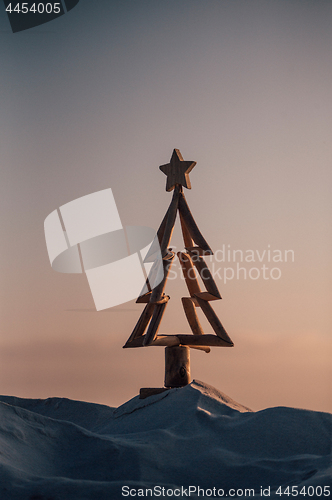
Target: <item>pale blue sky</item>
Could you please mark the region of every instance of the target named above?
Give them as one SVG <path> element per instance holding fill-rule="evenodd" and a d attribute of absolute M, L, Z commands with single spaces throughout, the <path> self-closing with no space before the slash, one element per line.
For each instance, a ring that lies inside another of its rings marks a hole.
<path fill-rule="evenodd" d="M 316 0 L 149 0 L 127 1 L 83 0 L 69 13 L 46 25 L 13 35 L 3 10 L 0 14 L 0 109 L 1 221 L 2 242 L 0 270 L 2 367 L 0 392 L 29 397 L 65 396 L 117 404 L 136 394 L 141 385 L 163 383 L 163 349 L 130 352 L 121 350 L 143 307 L 132 302 L 104 314 L 72 310 L 94 308 L 85 277 L 54 273 L 49 265 L 43 233 L 43 219 L 57 207 L 86 194 L 112 187 L 123 224 L 158 227 L 172 196 L 165 191 L 165 177 L 157 167 L 169 161 L 174 146 L 180 149 L 185 159 L 198 161 L 191 175 L 192 190 L 185 193 L 199 227 L 214 251 L 230 244 L 232 249 L 294 249 L 295 262 L 281 264 L 281 280 L 234 280 L 226 284 L 217 280 L 224 300 L 214 306 L 235 344 L 234 350 L 215 349 L 211 355 L 193 354 L 192 372 L 244 404 L 259 407 L 282 404 L 332 410 L 328 379 L 331 320 L 331 106 L 332 57 L 331 2 Z M 179 297 L 187 294 L 181 279 L 169 283 L 170 302 L 160 331 L 167 333 L 188 331 Z M 99 350 L 90 360 L 89 384 L 86 380 L 87 360 L 91 345 L 100 346 L 110 354 L 102 375 Z M 261 391 L 250 391 L 266 374 L 265 359 L 272 376 Z M 276 359 L 274 348 L 264 347 L 266 342 L 284 345 L 281 358 Z M 280 370 L 285 374 L 283 389 L 277 387 Z M 181 247 L 179 232 L 174 232 L 174 246 Z M 308 374 L 315 382 L 312 387 L 303 382 Z"/>

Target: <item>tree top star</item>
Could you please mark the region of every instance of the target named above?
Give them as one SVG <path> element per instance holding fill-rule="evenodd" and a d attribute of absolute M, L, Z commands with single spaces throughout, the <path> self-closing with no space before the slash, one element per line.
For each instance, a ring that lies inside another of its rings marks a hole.
<path fill-rule="evenodd" d="M 163 165 L 159 167 L 162 172 L 167 176 L 166 191 L 172 191 L 176 184 L 182 185 L 188 189 L 191 189 L 191 185 L 189 177 L 189 174 L 196 164 L 196 161 L 184 161 L 182 155 L 178 149 L 174 149 L 170 162 L 170 163 Z"/>

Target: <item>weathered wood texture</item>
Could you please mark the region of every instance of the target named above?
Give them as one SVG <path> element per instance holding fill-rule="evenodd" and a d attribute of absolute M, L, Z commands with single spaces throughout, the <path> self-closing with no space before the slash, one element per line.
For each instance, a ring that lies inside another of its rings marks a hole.
<path fill-rule="evenodd" d="M 215 332 L 219 338 L 232 345 L 233 343 L 224 328 L 216 314 L 208 302 L 202 299 L 198 296 L 196 296 L 198 302 L 207 319 Z"/>
<path fill-rule="evenodd" d="M 180 193 L 179 201 L 178 203 L 179 211 L 189 232 L 191 237 L 198 246 L 207 254 L 213 254 L 211 249 L 202 235 L 193 217 L 185 199 L 183 193 Z"/>
<path fill-rule="evenodd" d="M 207 265 L 203 258 L 196 254 L 194 255 L 191 254 L 191 259 L 197 270 L 205 286 L 207 291 L 212 295 L 221 300 L 221 296 L 217 286 Z"/>
<path fill-rule="evenodd" d="M 210 353 L 211 350 L 210 347 L 206 346 L 190 345 L 188 345 L 188 347 L 194 349 L 204 351 L 206 353 Z"/>
<path fill-rule="evenodd" d="M 183 186 L 188 189 L 191 189 L 191 185 L 189 177 L 189 174 L 196 164 L 196 162 L 192 161 L 184 161 L 182 155 L 178 149 L 174 149 L 172 155 L 170 162 L 167 164 L 162 165 L 158 168 L 167 176 L 166 189 L 167 191 L 171 191 L 178 185 Z"/>
<path fill-rule="evenodd" d="M 193 248 L 194 243 L 190 235 L 190 233 L 182 217 L 180 211 L 179 213 L 180 221 L 183 239 L 185 248 L 187 249 L 189 248 Z"/>
<path fill-rule="evenodd" d="M 164 230 L 162 239 L 160 244 L 162 257 L 163 257 L 168 253 L 167 250 L 173 231 L 176 218 L 181 187 L 177 185 L 174 190 L 172 200 L 168 210 L 168 213 Z"/>
<path fill-rule="evenodd" d="M 197 279 L 196 272 L 191 259 L 188 254 L 182 252 L 178 252 L 177 255 L 179 259 L 185 280 L 189 293 L 192 297 L 196 294 L 201 292 L 201 290 Z"/>
<path fill-rule="evenodd" d="M 185 346 L 176 346 L 174 347 L 166 347 L 165 352 L 165 387 L 175 388 L 176 387 L 182 387 L 190 383 L 190 352 L 189 347 Z"/>
<path fill-rule="evenodd" d="M 177 334 L 181 345 L 192 345 L 192 346 L 196 345 L 205 346 L 203 345 L 210 346 L 222 346 L 229 347 L 234 345 L 232 341 L 229 343 L 213 334 L 196 335 L 186 334 Z"/>
<path fill-rule="evenodd" d="M 146 303 L 157 304 L 161 304 L 170 300 L 170 296 L 166 295 L 163 293 L 159 301 L 155 302 L 152 302 L 151 299 L 151 293 L 153 292 L 149 292 L 149 293 L 139 297 L 136 301 L 136 303 Z"/>
<path fill-rule="evenodd" d="M 134 339 L 143 335 L 152 316 L 154 308 L 153 304 L 148 303 L 145 307 L 142 313 L 127 342 L 128 343 L 129 343 Z"/>
<path fill-rule="evenodd" d="M 198 246 L 192 246 L 190 247 L 186 247 L 187 252 L 188 251 L 190 255 L 197 255 L 204 256 L 211 255 L 211 253 L 210 251 L 206 251 L 201 248 Z"/>
<path fill-rule="evenodd" d="M 176 346 L 180 345 L 180 341 L 176 335 L 157 335 L 157 336 L 151 345 L 158 346 Z"/>
<path fill-rule="evenodd" d="M 219 337 L 214 334 L 195 335 L 191 334 L 177 334 L 175 335 L 158 335 L 154 341 L 149 345 L 153 346 L 157 346 L 184 345 L 192 347 L 197 346 L 226 347 L 233 347 L 233 342 L 226 341 Z M 124 345 L 123 348 L 135 348 L 143 346 L 143 341 L 144 337 L 138 337 L 131 342 Z"/>
<path fill-rule="evenodd" d="M 149 301 L 144 299 L 152 292 L 151 285 L 151 280 L 154 284 L 155 276 L 158 275 L 158 271 L 159 273 L 159 268 L 161 265 L 161 254 L 160 254 L 156 257 L 155 255 L 155 259 L 153 262 L 147 277 L 146 276 L 145 284 L 137 300 L 136 301 L 137 303 L 142 302 L 147 302 Z M 146 258 L 151 255 L 150 252 L 151 248 L 155 245 L 152 244 L 146 256 Z M 144 265 L 143 267 L 143 262 L 141 259 L 141 265 L 145 275 L 146 275 Z M 145 289 L 149 290 L 143 294 L 142 293 Z"/>
<path fill-rule="evenodd" d="M 222 298 L 220 297 L 218 297 L 206 291 L 196 294 L 195 296 L 199 297 L 206 301 L 210 301 L 219 300 Z M 197 301 L 198 300 L 194 298 L 196 301 L 196 307 L 200 307 Z"/>
<path fill-rule="evenodd" d="M 167 164 L 159 167 L 167 176 L 166 190 L 174 190 L 171 202 L 158 230 L 157 235 L 161 250 L 164 275 L 162 281 L 152 290 L 139 297 L 136 302 L 146 304 L 144 309 L 132 333 L 124 347 L 126 348 L 139 347 L 150 345 L 158 346 L 165 346 L 170 349 L 192 348 L 203 350 L 208 353 L 211 346 L 231 347 L 234 345 L 208 301 L 222 299 L 212 274 L 202 256 L 214 254 L 200 231 L 192 215 L 183 193 L 182 186 L 190 188 L 189 173 L 197 162 L 184 161 L 179 150 L 174 149 L 169 165 Z M 187 252 L 177 252 L 190 297 L 182 297 L 184 311 L 193 334 L 158 335 L 158 331 L 169 297 L 164 293 L 166 282 L 175 255 L 169 247 L 178 211 L 179 213 L 184 245 Z M 204 333 L 196 312 L 196 307 L 200 307 L 217 335 L 213 335 Z M 206 291 L 202 291 L 198 280 L 197 272 L 201 278 Z"/>
<path fill-rule="evenodd" d="M 160 247 L 161 245 L 164 234 L 167 221 L 170 209 L 170 207 L 169 206 L 164 217 L 158 229 L 157 234 L 157 235 Z"/>
<path fill-rule="evenodd" d="M 194 335 L 202 335 L 205 333 L 204 332 L 198 318 L 193 301 L 191 298 L 184 297 L 180 300 L 182 300 L 183 307 L 189 324 L 192 331 Z"/>
<path fill-rule="evenodd" d="M 151 344 L 156 337 L 160 324 L 163 315 L 167 304 L 167 302 L 165 302 L 161 304 L 152 304 L 154 305 L 154 309 L 152 317 L 146 333 L 143 337 L 143 345 L 145 346 Z"/>
<path fill-rule="evenodd" d="M 151 298 L 152 291 L 146 293 L 142 295 L 141 295 L 137 298 L 136 303 L 146 303 L 150 302 L 150 298 Z"/>
<path fill-rule="evenodd" d="M 173 260 L 175 256 L 175 252 L 174 254 L 172 251 L 170 259 L 163 259 L 163 265 L 164 275 L 163 279 L 153 290 L 151 296 L 150 301 L 154 303 L 159 301 L 162 298 L 167 279 Z"/>

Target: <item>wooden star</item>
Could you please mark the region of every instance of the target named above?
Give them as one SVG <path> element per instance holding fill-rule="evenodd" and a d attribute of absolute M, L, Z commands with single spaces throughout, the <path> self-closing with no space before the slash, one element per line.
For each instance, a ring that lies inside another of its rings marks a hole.
<path fill-rule="evenodd" d="M 167 176 L 166 191 L 172 191 L 176 184 L 182 185 L 188 189 L 191 189 L 191 185 L 189 177 L 189 174 L 196 164 L 196 162 L 192 161 L 184 161 L 182 155 L 178 149 L 174 149 L 170 162 L 170 163 L 163 165 L 159 167 L 162 172 Z"/>

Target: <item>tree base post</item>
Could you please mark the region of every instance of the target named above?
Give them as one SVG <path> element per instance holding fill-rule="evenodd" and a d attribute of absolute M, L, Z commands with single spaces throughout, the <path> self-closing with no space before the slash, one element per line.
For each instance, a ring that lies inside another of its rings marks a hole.
<path fill-rule="evenodd" d="M 190 383 L 190 348 L 187 346 L 172 346 L 165 348 L 165 387 L 172 388 L 182 387 Z"/>

